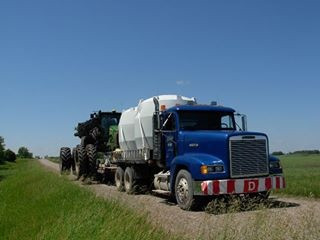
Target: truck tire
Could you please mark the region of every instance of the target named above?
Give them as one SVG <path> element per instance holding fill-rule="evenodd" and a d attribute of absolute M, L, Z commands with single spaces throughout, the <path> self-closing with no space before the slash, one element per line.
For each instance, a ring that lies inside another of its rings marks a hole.
<path fill-rule="evenodd" d="M 88 168 L 87 155 L 85 149 L 82 145 L 79 145 L 77 151 L 79 167 L 77 174 L 78 179 L 82 176 L 86 177 L 87 175 Z"/>
<path fill-rule="evenodd" d="M 194 191 L 193 187 L 193 183 L 191 175 L 187 170 L 181 169 L 178 173 L 175 180 L 175 197 L 178 205 L 181 209 L 186 210 L 192 210 L 195 206 L 196 205 L 195 200 L 193 193 Z"/>
<path fill-rule="evenodd" d="M 126 167 L 124 174 L 124 187 L 125 191 L 129 194 L 134 194 L 136 191 L 136 187 L 135 172 L 134 168 L 130 167 Z"/>
<path fill-rule="evenodd" d="M 117 167 L 115 174 L 115 184 L 119 192 L 120 191 L 124 191 L 124 172 L 123 168 L 119 167 Z"/>
<path fill-rule="evenodd" d="M 64 173 L 62 172 L 66 171 L 70 170 L 71 164 L 71 152 L 70 148 L 66 147 L 62 147 L 60 150 L 60 165 L 59 163 L 60 169 L 60 173 Z"/>
<path fill-rule="evenodd" d="M 89 170 L 89 174 L 91 177 L 95 177 L 97 174 L 98 165 L 97 158 L 97 153 L 96 148 L 93 144 L 89 144 L 86 146 L 87 160 L 88 158 Z"/>

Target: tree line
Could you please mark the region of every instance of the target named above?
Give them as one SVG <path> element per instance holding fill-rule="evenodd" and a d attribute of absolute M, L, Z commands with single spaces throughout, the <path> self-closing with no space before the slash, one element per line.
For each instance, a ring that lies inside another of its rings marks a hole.
<path fill-rule="evenodd" d="M 320 151 L 318 150 L 298 150 L 300 151 L 296 151 L 287 153 L 288 155 L 291 154 L 306 154 L 304 155 L 313 154 L 320 154 Z M 281 151 L 276 151 L 271 153 L 273 154 L 272 155 L 285 155 L 287 154 Z"/>
<path fill-rule="evenodd" d="M 0 136 L 0 163 L 2 163 L 5 161 L 13 162 L 18 158 L 33 158 L 33 154 L 25 147 L 20 147 L 17 154 L 13 151 L 5 148 L 5 143 L 4 138 Z"/>

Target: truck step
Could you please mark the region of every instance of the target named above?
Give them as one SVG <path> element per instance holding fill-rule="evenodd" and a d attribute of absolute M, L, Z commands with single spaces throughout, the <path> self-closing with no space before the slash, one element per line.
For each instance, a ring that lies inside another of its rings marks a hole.
<path fill-rule="evenodd" d="M 170 172 L 168 171 L 164 172 L 162 171 L 159 173 L 154 175 L 156 179 L 157 178 L 164 179 L 165 180 L 169 180 L 170 178 Z"/>

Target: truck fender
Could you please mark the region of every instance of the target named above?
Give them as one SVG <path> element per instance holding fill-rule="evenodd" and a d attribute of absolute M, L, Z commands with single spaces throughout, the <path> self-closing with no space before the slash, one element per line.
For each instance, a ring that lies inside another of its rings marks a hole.
<path fill-rule="evenodd" d="M 170 167 L 170 188 L 172 193 L 174 193 L 175 178 L 180 169 L 184 169 L 190 172 L 191 176 L 192 176 L 193 180 L 200 179 L 201 179 L 201 175 L 200 168 L 203 165 L 210 165 L 217 164 L 225 166 L 222 160 L 212 155 L 207 154 L 195 153 L 189 153 L 191 154 L 186 154 L 175 157 L 172 161 Z"/>

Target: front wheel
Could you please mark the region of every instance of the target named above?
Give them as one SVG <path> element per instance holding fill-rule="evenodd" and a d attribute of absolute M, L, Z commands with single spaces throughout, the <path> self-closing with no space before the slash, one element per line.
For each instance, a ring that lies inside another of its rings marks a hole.
<path fill-rule="evenodd" d="M 191 175 L 188 171 L 184 170 L 180 170 L 177 175 L 175 181 L 175 197 L 178 204 L 181 209 L 188 210 L 192 210 L 195 206 L 195 199 L 193 193 L 193 183 Z"/>

